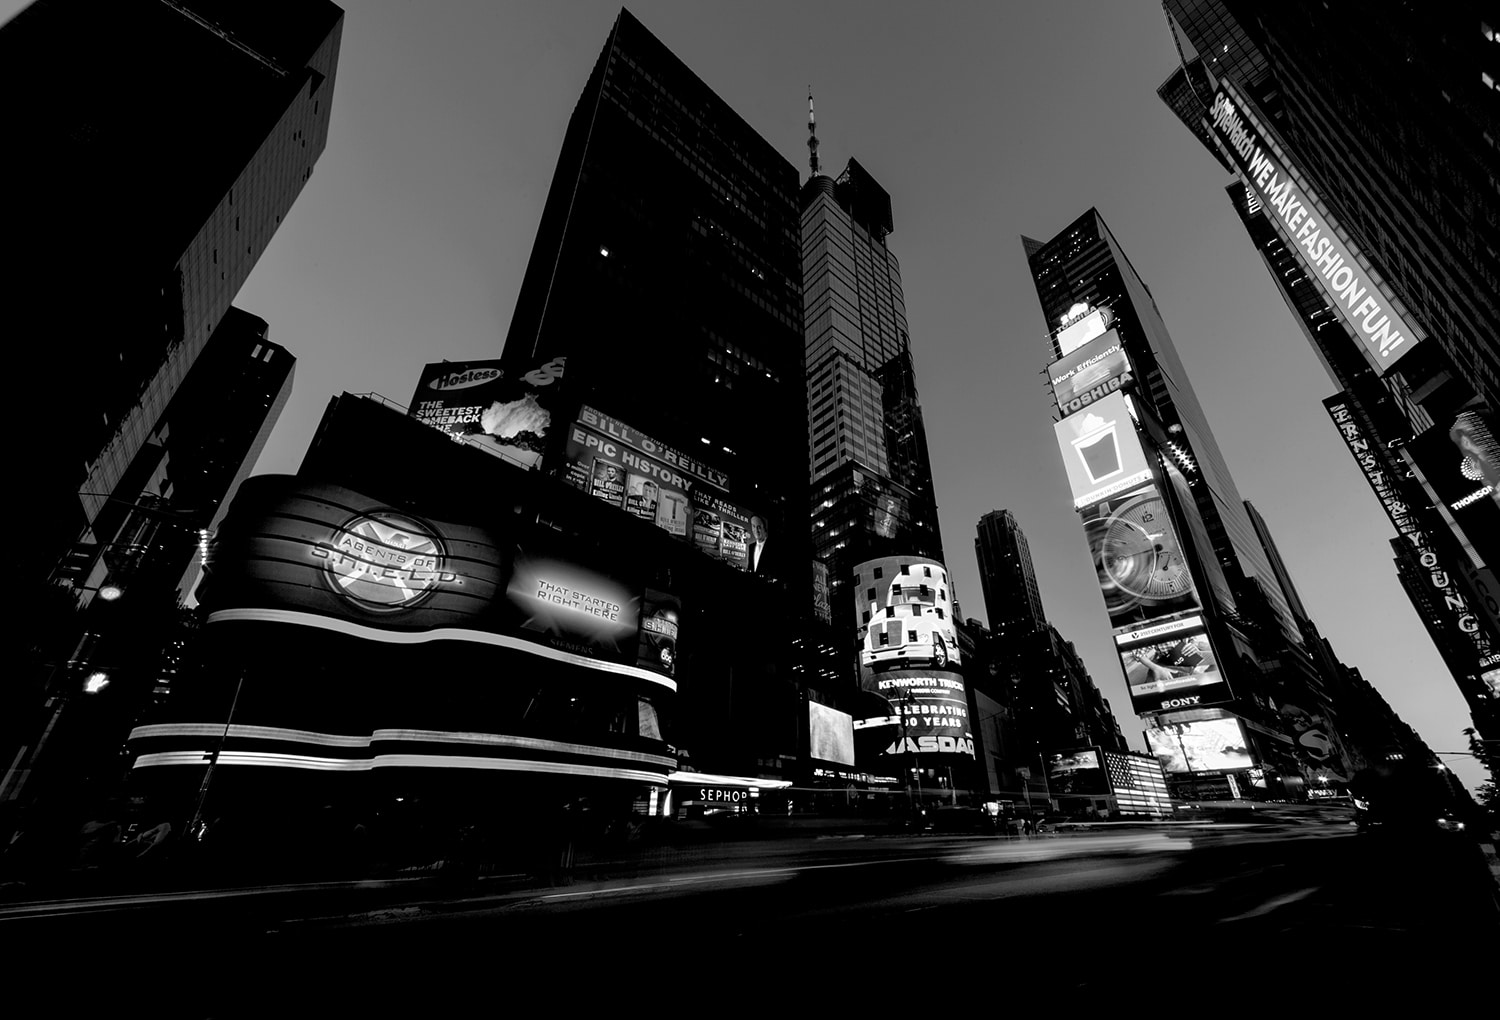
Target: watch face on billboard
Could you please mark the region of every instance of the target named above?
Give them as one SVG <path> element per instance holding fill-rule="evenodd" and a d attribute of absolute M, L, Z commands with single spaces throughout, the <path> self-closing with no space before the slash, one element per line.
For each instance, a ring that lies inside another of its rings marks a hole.
<path fill-rule="evenodd" d="M 950 588 L 945 567 L 935 560 L 913 557 L 888 557 L 862 562 L 853 569 L 858 581 L 853 585 L 859 629 L 861 678 L 868 677 L 886 670 L 922 667 L 941 670 L 959 667 L 960 656 Z"/>
<path fill-rule="evenodd" d="M 1065 415 L 1071 415 L 1112 393 L 1123 389 L 1132 381 L 1131 368 L 1117 330 L 1112 329 L 1070 353 L 1049 367 L 1049 377 L 1059 409 Z"/>
<path fill-rule="evenodd" d="M 1117 493 L 1136 486 L 1152 478 L 1152 470 L 1133 420 L 1120 393 L 1113 392 L 1092 403 L 1085 409 L 1063 419 L 1054 426 L 1076 508 L 1083 508 Z"/>
<path fill-rule="evenodd" d="M 1486 479 L 1482 465 L 1463 448 L 1452 441 L 1451 431 L 1434 426 L 1404 446 L 1405 453 L 1416 465 L 1427 483 L 1446 506 L 1483 559 L 1493 567 L 1500 558 L 1500 495 Z"/>
<path fill-rule="evenodd" d="M 454 439 L 528 468 L 537 466 L 543 456 L 552 422 L 551 408 L 564 373 L 565 358 L 558 357 L 538 364 L 529 371 L 518 373 L 495 360 L 429 364 L 424 367 L 409 409 L 412 417 L 441 430 Z"/>
<path fill-rule="evenodd" d="M 815 759 L 850 766 L 855 764 L 852 716 L 814 701 L 808 701 L 809 721 L 810 756 Z"/>
<path fill-rule="evenodd" d="M 1229 771 L 1252 768 L 1255 761 L 1242 730 L 1240 721 L 1234 717 L 1180 722 L 1159 722 L 1146 730 L 1148 744 L 1166 772 L 1177 774 L 1192 772 Z"/>
<path fill-rule="evenodd" d="M 1197 707 L 1231 700 L 1230 689 L 1221 671 L 1217 656 L 1206 631 L 1200 628 L 1129 641 L 1116 637 L 1133 708 L 1137 713 Z"/>
<path fill-rule="evenodd" d="M 1113 629 L 1134 628 L 1141 624 L 1201 608 L 1182 544 L 1172 525 L 1162 495 L 1154 485 L 1149 485 L 1091 507 L 1082 515 L 1096 572 Z"/>

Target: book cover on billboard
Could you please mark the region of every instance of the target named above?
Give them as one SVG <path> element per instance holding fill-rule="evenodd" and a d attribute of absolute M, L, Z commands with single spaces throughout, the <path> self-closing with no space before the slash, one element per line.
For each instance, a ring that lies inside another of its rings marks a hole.
<path fill-rule="evenodd" d="M 689 511 L 690 503 L 687 494 L 673 489 L 663 488 L 659 490 L 656 512 L 656 525 L 671 534 L 685 537 L 688 532 Z"/>
<path fill-rule="evenodd" d="M 725 518 L 722 524 L 721 555 L 724 560 L 740 570 L 748 570 L 748 544 L 746 523 Z"/>
<path fill-rule="evenodd" d="M 719 514 L 705 508 L 695 508 L 693 512 L 693 530 L 692 535 L 695 546 L 710 556 L 718 557 L 720 553 L 720 544 L 722 536 L 722 520 Z"/>
<path fill-rule="evenodd" d="M 657 517 L 660 489 L 657 483 L 646 476 L 632 473 L 627 475 L 625 508 L 634 516 L 654 523 Z"/>
<path fill-rule="evenodd" d="M 602 458 L 595 458 L 591 478 L 590 491 L 592 495 L 616 507 L 622 507 L 625 488 L 622 468 L 615 464 Z"/>

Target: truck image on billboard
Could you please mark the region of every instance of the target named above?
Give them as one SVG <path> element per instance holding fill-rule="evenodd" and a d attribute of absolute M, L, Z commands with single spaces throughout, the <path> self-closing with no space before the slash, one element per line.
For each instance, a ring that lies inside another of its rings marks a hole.
<path fill-rule="evenodd" d="M 857 609 L 860 615 L 861 676 L 895 668 L 927 667 L 944 670 L 959 665 L 959 650 L 946 569 L 934 560 L 902 557 L 889 557 L 862 563 L 855 568 L 862 580 L 857 593 Z"/>

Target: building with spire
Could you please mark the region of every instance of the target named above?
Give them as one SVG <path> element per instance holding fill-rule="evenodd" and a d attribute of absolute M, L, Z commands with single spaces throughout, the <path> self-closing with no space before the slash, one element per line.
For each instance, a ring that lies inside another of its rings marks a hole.
<path fill-rule="evenodd" d="M 882 555 L 916 555 L 942 561 L 943 553 L 924 424 L 916 384 L 899 262 L 887 241 L 894 228 L 891 197 L 855 158 L 836 179 L 823 174 L 812 104 L 809 96 L 809 166 L 812 174 L 800 191 L 804 338 L 809 419 L 806 440 L 810 466 L 813 553 L 829 567 L 836 616 L 854 604 L 847 593 L 849 566 Z"/>

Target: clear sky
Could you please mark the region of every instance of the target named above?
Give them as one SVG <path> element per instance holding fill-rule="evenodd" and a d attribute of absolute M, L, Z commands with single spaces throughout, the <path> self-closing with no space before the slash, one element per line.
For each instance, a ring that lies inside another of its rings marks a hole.
<path fill-rule="evenodd" d="M 1109 639 L 1108 621 L 1053 437 L 1050 400 L 1043 386 L 1047 331 L 1024 263 L 1020 234 L 1047 239 L 1090 206 L 1097 206 L 1153 291 L 1241 492 L 1267 519 L 1309 611 L 1343 660 L 1357 667 L 1437 752 L 1466 750 L 1467 708 L 1398 583 L 1388 542 L 1394 533 L 1319 403 L 1335 389 L 1302 337 L 1222 191 L 1230 179 L 1154 95 L 1177 59 L 1160 5 L 1152 0 L 1076 2 L 640 2 L 629 9 L 806 176 L 806 88 L 816 93 L 823 165 L 835 172 L 853 155 L 891 192 L 918 385 L 926 418 L 947 557 L 966 616 L 985 616 L 972 549 L 977 519 L 992 508 L 1011 508 L 1027 534 L 1048 616 L 1079 649 L 1135 748 L 1145 749 Z M 235 304 L 270 321 L 272 337 L 298 357 L 293 395 L 255 472 L 294 472 L 329 398 L 340 392 L 378 392 L 406 404 L 423 363 L 498 356 L 569 116 L 619 8 L 609 1 L 350 0 L 346 15 L 328 148 Z M 1447 758 L 1470 789 L 1485 777 L 1471 758 Z"/>

